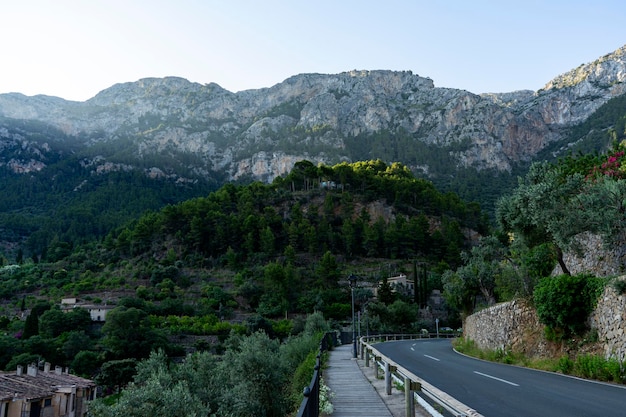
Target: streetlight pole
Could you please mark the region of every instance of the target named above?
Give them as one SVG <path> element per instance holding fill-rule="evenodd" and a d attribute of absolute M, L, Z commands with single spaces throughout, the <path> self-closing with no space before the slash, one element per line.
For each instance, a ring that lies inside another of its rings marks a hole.
<path fill-rule="evenodd" d="M 355 312 L 354 291 L 356 284 L 357 278 L 354 274 L 350 274 L 348 279 L 351 290 L 351 295 L 352 317 L 352 323 L 353 337 L 352 336 L 353 343 L 353 358 L 356 359 L 357 357 L 356 329 L 355 324 Z"/>

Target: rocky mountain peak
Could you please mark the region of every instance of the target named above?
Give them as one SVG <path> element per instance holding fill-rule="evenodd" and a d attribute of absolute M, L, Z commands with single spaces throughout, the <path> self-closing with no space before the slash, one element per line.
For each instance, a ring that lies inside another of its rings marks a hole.
<path fill-rule="evenodd" d="M 407 71 L 355 70 L 334 74 L 299 74 L 271 87 L 234 93 L 213 84 L 202 85 L 177 77 L 147 78 L 134 82 L 116 84 L 84 102 L 72 102 L 45 96 L 28 97 L 17 94 L 0 94 L 0 115 L 12 120 L 30 120 L 47 124 L 84 146 L 80 152 L 90 156 L 94 153 L 112 163 L 130 164 L 131 154 L 143 161 L 169 155 L 175 162 L 168 164 L 201 176 L 216 175 L 234 179 L 245 176 L 269 181 L 290 169 L 296 161 L 304 159 L 331 164 L 343 161 L 382 158 L 399 161 L 422 174 L 437 175 L 436 163 L 425 149 L 436 149 L 455 165 L 463 168 L 508 170 L 519 161 L 529 160 L 549 144 L 563 139 L 565 129 L 585 119 L 609 99 L 625 92 L 626 47 L 557 77 L 538 92 L 526 91 L 477 95 L 464 90 L 435 87 L 433 80 Z"/>
<path fill-rule="evenodd" d="M 124 104 L 138 100 L 157 100 L 174 94 L 179 95 L 192 91 L 197 91 L 201 89 L 202 85 L 190 82 L 184 78 L 176 77 L 167 77 L 163 78 L 147 78 L 141 79 L 135 82 L 128 82 L 116 84 L 102 91 L 86 102 L 86 104 L 105 107 Z"/>
<path fill-rule="evenodd" d="M 543 90 L 560 89 L 583 85 L 578 88 L 588 94 L 592 94 L 599 89 L 607 89 L 616 84 L 623 84 L 626 79 L 626 45 L 613 52 L 605 55 L 590 63 L 583 64 L 576 68 L 558 76 L 545 85 Z M 622 85 L 622 88 L 617 90 L 614 95 L 623 94 L 624 90 Z"/>

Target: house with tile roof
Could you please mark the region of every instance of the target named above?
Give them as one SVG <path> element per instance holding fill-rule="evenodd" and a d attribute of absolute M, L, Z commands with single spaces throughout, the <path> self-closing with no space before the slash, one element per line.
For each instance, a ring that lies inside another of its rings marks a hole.
<path fill-rule="evenodd" d="M 59 366 L 51 371 L 50 363 L 45 363 L 43 371 L 33 364 L 28 366 L 26 372 L 20 365 L 15 372 L 0 373 L 0 417 L 85 417 L 87 413 L 87 405 L 88 401 L 95 399 L 96 385 L 93 381 L 70 374 Z"/>

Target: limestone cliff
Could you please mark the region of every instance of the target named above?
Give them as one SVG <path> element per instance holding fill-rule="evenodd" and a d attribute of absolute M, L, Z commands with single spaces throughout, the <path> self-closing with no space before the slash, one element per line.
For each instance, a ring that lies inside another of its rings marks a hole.
<path fill-rule="evenodd" d="M 13 152 L 12 165 L 15 172 L 46 168 L 46 159 L 33 156 L 47 147 L 71 146 L 73 153 L 83 155 L 96 168 L 106 163 L 133 165 L 132 157 L 147 160 L 152 155 L 166 155 L 177 163 L 154 167 L 170 174 L 206 176 L 219 173 L 229 180 L 244 176 L 269 181 L 290 169 L 296 161 L 303 159 L 331 164 L 369 156 L 375 160 L 378 147 L 397 147 L 390 155 L 413 169 L 426 173 L 433 172 L 433 161 L 416 156 L 406 157 L 406 149 L 419 146 L 441 148 L 454 166 L 507 171 L 517 162 L 530 160 L 550 143 L 562 139 L 565 129 L 585 119 L 609 99 L 625 93 L 626 51 L 624 47 L 595 61 L 558 76 L 540 90 L 478 95 L 462 90 L 435 87 L 433 80 L 408 72 L 384 71 L 351 71 L 338 74 L 303 74 L 294 76 L 272 87 L 232 93 L 215 84 L 201 85 L 177 77 L 153 78 L 114 85 L 84 102 L 72 102 L 49 96 L 28 97 L 18 94 L 0 94 L 0 127 L 16 121 L 35 121 L 51 128 L 39 141 L 16 144 L 20 139 L 14 128 L 0 130 L 0 142 L 5 146 L 29 147 L 38 150 L 30 153 Z M 0 160 L 0 164 L 8 165 L 10 160 Z"/>

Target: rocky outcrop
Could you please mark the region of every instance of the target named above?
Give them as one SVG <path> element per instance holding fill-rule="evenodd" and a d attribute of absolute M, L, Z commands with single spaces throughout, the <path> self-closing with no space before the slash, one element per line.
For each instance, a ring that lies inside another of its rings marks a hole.
<path fill-rule="evenodd" d="M 606 276 L 619 275 L 625 273 L 626 263 L 626 244 L 609 244 L 605 242 L 601 236 L 586 232 L 576 237 L 581 246 L 580 253 L 572 252 L 564 253 L 564 261 L 571 274 L 589 273 L 599 276 Z M 561 274 L 563 273 L 560 267 L 557 265 L 553 271 L 553 275 Z"/>
<path fill-rule="evenodd" d="M 269 88 L 232 93 L 215 84 L 200 85 L 177 77 L 151 78 L 115 85 L 84 102 L 72 102 L 49 96 L 28 97 L 18 94 L 0 94 L 0 117 L 44 123 L 63 134 L 87 156 L 97 146 L 100 158 L 115 159 L 116 152 L 104 153 L 104 144 L 126 141 L 125 153 L 149 159 L 152 154 L 169 154 L 189 171 L 202 175 L 219 172 L 232 179 L 247 175 L 269 181 L 292 168 L 294 161 L 305 159 L 329 164 L 355 160 L 347 141 L 373 134 L 403 134 L 416 144 L 444 148 L 458 167 L 491 168 L 507 171 L 518 161 L 529 160 L 553 141 L 562 139 L 564 129 L 585 119 L 609 99 L 625 92 L 626 68 L 626 48 L 621 49 L 557 77 L 538 92 L 526 91 L 479 95 L 463 90 L 435 87 L 433 80 L 405 71 L 351 71 L 338 74 L 300 74 Z M 433 172 L 432 161 L 403 161 L 400 153 L 396 159 L 425 174 Z"/>

